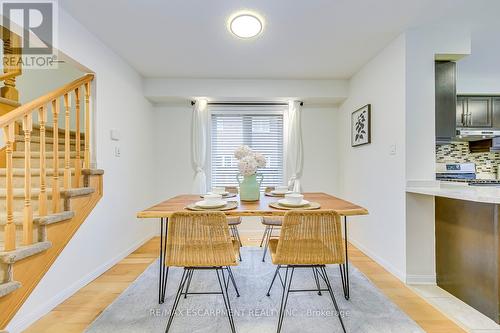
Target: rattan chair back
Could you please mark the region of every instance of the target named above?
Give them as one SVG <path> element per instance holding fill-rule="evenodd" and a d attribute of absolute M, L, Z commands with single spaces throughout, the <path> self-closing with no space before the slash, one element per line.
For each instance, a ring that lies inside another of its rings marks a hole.
<path fill-rule="evenodd" d="M 237 264 L 233 243 L 230 234 L 225 214 L 221 212 L 177 212 L 172 215 L 169 221 L 168 227 L 166 264 L 169 266 L 188 267 L 210 267 L 231 266 Z"/>
<path fill-rule="evenodd" d="M 318 210 L 316 211 L 290 211 L 286 213 L 284 218 L 280 236 L 273 262 L 277 264 L 288 265 L 319 265 L 344 263 L 345 257 L 345 250 L 343 244 L 340 216 L 334 210 Z"/>

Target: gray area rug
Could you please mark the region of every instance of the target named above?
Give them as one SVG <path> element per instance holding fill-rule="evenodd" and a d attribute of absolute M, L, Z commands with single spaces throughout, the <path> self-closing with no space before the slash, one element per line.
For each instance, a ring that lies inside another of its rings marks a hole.
<path fill-rule="evenodd" d="M 182 269 L 170 268 L 165 304 L 158 306 L 158 277 L 159 265 L 156 261 L 96 319 L 87 329 L 87 333 L 115 333 L 164 332 L 173 301 L 182 273 Z M 265 264 L 261 260 L 262 249 L 255 247 L 244 247 L 242 251 L 243 262 L 233 270 L 241 296 L 237 298 L 231 286 L 229 291 L 237 333 L 256 332 L 263 333 L 276 331 L 281 292 L 281 285 L 277 280 L 269 298 L 265 295 L 275 269 L 268 258 Z M 349 301 L 344 300 L 338 265 L 327 268 L 337 301 L 341 310 L 347 331 L 351 333 L 362 333 L 366 332 L 389 333 L 424 332 L 420 327 L 400 310 L 375 287 L 362 273 L 350 265 L 351 297 Z M 340 324 L 330 298 L 325 292 L 321 297 L 314 292 L 307 293 L 290 293 L 282 332 L 304 333 L 311 332 L 342 332 Z M 230 332 L 230 327 L 221 295 L 188 295 L 187 299 L 181 298 L 170 332 Z M 215 271 L 195 271 L 190 289 L 191 292 L 210 291 L 220 291 Z M 296 269 L 292 285 L 294 289 L 313 289 L 315 285 L 311 269 Z"/>

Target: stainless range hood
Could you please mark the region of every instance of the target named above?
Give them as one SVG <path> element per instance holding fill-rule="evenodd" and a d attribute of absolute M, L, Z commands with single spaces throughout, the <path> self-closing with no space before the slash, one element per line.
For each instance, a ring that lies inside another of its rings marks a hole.
<path fill-rule="evenodd" d="M 500 136 L 500 130 L 498 129 L 458 129 L 456 130 L 457 136 L 456 134 L 456 139 L 462 141 L 474 141 L 488 139 L 492 139 L 492 138 Z"/>

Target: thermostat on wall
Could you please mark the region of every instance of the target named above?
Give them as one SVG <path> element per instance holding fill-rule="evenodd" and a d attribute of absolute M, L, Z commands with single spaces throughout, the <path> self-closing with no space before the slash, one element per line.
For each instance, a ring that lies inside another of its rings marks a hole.
<path fill-rule="evenodd" d="M 111 139 L 111 140 L 115 141 L 119 141 L 120 139 L 120 132 L 116 129 L 111 129 L 110 133 Z"/>

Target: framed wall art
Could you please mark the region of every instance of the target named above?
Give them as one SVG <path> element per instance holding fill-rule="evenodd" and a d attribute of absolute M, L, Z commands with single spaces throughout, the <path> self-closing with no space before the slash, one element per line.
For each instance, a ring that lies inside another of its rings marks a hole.
<path fill-rule="evenodd" d="M 371 104 L 368 104 L 353 112 L 351 116 L 351 143 L 352 147 L 360 146 L 371 143 Z"/>

